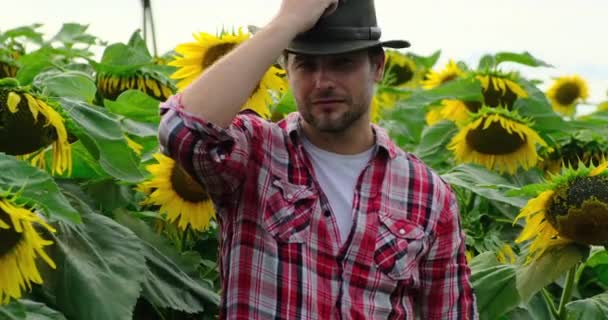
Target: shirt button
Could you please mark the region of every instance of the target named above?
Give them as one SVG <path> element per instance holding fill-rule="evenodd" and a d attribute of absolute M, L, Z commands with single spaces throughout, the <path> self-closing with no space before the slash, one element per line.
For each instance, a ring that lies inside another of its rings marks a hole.
<path fill-rule="evenodd" d="M 402 228 L 403 229 L 399 229 L 399 231 L 398 231 L 400 235 L 405 235 L 406 231 Z"/>
<path fill-rule="evenodd" d="M 324 216 L 326 217 L 330 217 L 331 216 L 331 212 L 329 210 L 325 210 L 327 211 L 324 211 Z"/>

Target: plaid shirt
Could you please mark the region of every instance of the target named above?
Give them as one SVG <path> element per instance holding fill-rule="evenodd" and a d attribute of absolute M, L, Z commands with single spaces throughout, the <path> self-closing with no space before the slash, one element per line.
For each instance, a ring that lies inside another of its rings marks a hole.
<path fill-rule="evenodd" d="M 161 105 L 162 121 L 158 132 L 162 151 L 173 158 L 206 187 L 216 205 L 218 222 L 220 226 L 220 272 L 222 279 L 220 318 L 235 319 L 477 319 L 475 297 L 469 281 L 470 272 L 465 259 L 464 235 L 460 228 L 457 204 L 451 188 L 418 159 L 395 146 L 381 128 L 374 126 L 377 147 L 375 154 L 358 179 L 353 204 L 353 226 L 347 240 L 341 245 L 338 228 L 327 198 L 316 181 L 313 168 L 298 138 L 301 134 L 299 113 L 294 113 L 277 124 L 266 121 L 253 114 L 240 113 L 228 128 L 224 129 L 184 111 L 177 94 Z"/>

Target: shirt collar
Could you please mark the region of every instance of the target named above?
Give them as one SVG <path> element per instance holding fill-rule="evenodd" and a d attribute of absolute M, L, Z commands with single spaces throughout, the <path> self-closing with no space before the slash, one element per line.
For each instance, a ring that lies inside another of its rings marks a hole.
<path fill-rule="evenodd" d="M 396 145 L 392 142 L 385 129 L 382 128 L 375 124 L 372 124 L 372 128 L 374 132 L 376 140 L 377 150 L 384 150 L 389 157 L 393 160 L 397 155 L 397 149 Z M 299 112 L 291 112 L 286 118 L 281 121 L 287 133 L 293 143 L 300 144 L 299 137 L 302 133 L 301 125 L 300 122 L 302 118 Z"/>

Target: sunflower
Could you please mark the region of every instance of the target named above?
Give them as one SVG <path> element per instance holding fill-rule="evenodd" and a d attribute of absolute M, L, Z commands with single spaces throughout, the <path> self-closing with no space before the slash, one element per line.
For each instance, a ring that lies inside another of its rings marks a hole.
<path fill-rule="evenodd" d="M 98 92 L 102 98 L 114 100 L 122 93 L 130 89 L 141 91 L 154 98 L 161 101 L 166 100 L 176 91 L 168 78 L 158 72 L 137 70 L 130 73 L 122 74 L 107 72 L 98 72 L 96 76 L 96 80 Z"/>
<path fill-rule="evenodd" d="M 427 112 L 426 119 L 427 124 L 430 126 L 440 121 L 445 120 L 449 120 L 454 122 L 460 126 L 468 121 L 471 115 L 469 108 L 465 102 L 459 100 L 449 99 L 442 100 L 440 105 L 432 108 Z"/>
<path fill-rule="evenodd" d="M 384 91 L 379 90 L 373 97 L 371 102 L 370 109 L 370 118 L 372 122 L 377 123 L 381 120 L 382 114 L 383 111 L 391 109 L 395 107 L 397 100 L 397 96 L 391 93 Z"/>
<path fill-rule="evenodd" d="M 36 258 L 41 257 L 51 268 L 56 269 L 55 264 L 44 251 L 44 247 L 51 245 L 52 241 L 45 240 L 35 231 L 34 224 L 39 225 L 51 232 L 56 231 L 35 213 L 23 207 L 16 206 L 7 198 L 0 198 L 0 304 L 6 304 L 12 299 L 20 299 L 24 290 L 30 290 L 32 282 L 40 285 L 43 281 L 36 266 Z"/>
<path fill-rule="evenodd" d="M 608 101 L 605 101 L 598 104 L 597 109 L 599 111 L 608 111 Z"/>
<path fill-rule="evenodd" d="M 571 167 L 577 170 L 579 163 L 587 166 L 592 165 L 598 165 L 604 162 L 608 153 L 608 141 L 604 138 L 602 134 L 594 134 L 584 130 L 578 132 L 567 140 L 558 143 L 558 146 L 549 153 L 539 166 L 549 173 L 556 173 L 560 172 L 562 167 Z"/>
<path fill-rule="evenodd" d="M 175 60 L 170 62 L 169 65 L 180 68 L 170 76 L 178 81 L 177 86 L 180 92 L 184 89 L 210 67 L 214 63 L 220 58 L 245 41 L 251 36 L 247 33 L 243 33 L 240 28 L 237 33 L 223 33 L 217 37 L 203 32 L 193 35 L 197 42 L 186 43 L 178 45 L 175 50 L 179 55 Z M 243 108 L 249 108 L 265 118 L 269 118 L 271 114 L 268 106 L 273 102 L 272 92 L 277 93 L 283 93 L 287 87 L 287 83 L 285 79 L 285 71 L 277 65 L 273 65 L 266 72 L 253 91 Z"/>
<path fill-rule="evenodd" d="M 137 155 L 141 155 L 141 154 L 143 150 L 143 146 L 130 138 L 126 135 L 125 134 L 125 138 L 127 142 L 128 147 L 132 149 Z"/>
<path fill-rule="evenodd" d="M 535 198 L 531 199 L 515 219 L 515 223 L 520 219 L 525 218 L 525 226 L 515 243 L 532 240 L 528 256 L 533 259 L 542 255 L 548 248 L 573 242 L 588 245 L 608 245 L 608 192 L 608 161 L 596 167 L 592 165 L 588 166 L 580 165 L 577 169 L 565 168 L 560 175 L 553 176 L 550 181 L 539 186 L 536 190 L 538 194 Z"/>
<path fill-rule="evenodd" d="M 4 61 L 0 60 L 0 79 L 5 78 L 12 78 L 16 76 L 18 69 L 18 67 L 13 63 L 6 61 Z"/>
<path fill-rule="evenodd" d="M 157 152 L 154 156 L 158 163 L 145 167 L 154 176 L 149 180 L 145 181 L 138 186 L 138 190 L 147 194 L 147 198 L 141 204 L 148 205 L 160 206 L 159 213 L 166 214 L 169 222 L 176 223 L 180 229 L 185 230 L 189 224 L 193 230 L 204 230 L 209 227 L 211 219 L 215 217 L 215 211 L 211 200 L 207 192 L 202 185 L 197 182 L 180 166 L 172 159 Z"/>
<path fill-rule="evenodd" d="M 484 107 L 476 114 L 472 116 L 470 122 L 462 127 L 458 133 L 453 137 L 448 147 L 454 154 L 457 162 L 464 163 L 472 162 L 482 165 L 491 170 L 496 170 L 502 173 L 506 171 L 511 174 L 515 173 L 518 167 L 522 167 L 526 170 L 535 166 L 539 158 L 536 149 L 537 144 L 547 146 L 545 142 L 531 127 L 531 123 L 518 115 L 515 111 L 511 111 L 501 108 L 492 108 Z"/>
<path fill-rule="evenodd" d="M 496 252 L 497 259 L 500 263 L 507 264 L 514 264 L 516 261 L 517 256 L 516 255 L 513 250 L 511 246 L 507 244 L 505 244 L 498 250 L 497 254 Z"/>
<path fill-rule="evenodd" d="M 418 86 L 424 75 L 424 71 L 418 67 L 415 61 L 407 55 L 395 50 L 386 50 L 386 54 L 385 69 L 383 83 L 384 85 L 402 88 Z"/>
<path fill-rule="evenodd" d="M 553 84 L 548 90 L 546 94 L 552 105 L 554 111 L 567 116 L 572 116 L 575 112 L 576 104 L 586 99 L 589 96 L 587 83 L 580 77 L 576 75 L 571 76 L 558 77 Z"/>
<path fill-rule="evenodd" d="M 448 64 L 446 65 L 444 69 L 440 71 L 436 71 L 432 70 L 428 73 L 425 80 L 423 80 L 421 84 L 424 89 L 432 89 L 455 79 L 456 79 L 464 74 L 464 72 L 453 60 L 449 60 Z"/>
<path fill-rule="evenodd" d="M 507 74 L 496 71 L 494 72 L 476 74 L 476 79 L 480 81 L 482 88 L 482 92 L 484 99 L 484 105 L 491 107 L 503 107 L 511 110 L 517 98 L 527 98 L 528 96 L 527 92 L 516 82 L 516 76 L 512 74 Z"/>
<path fill-rule="evenodd" d="M 44 164 L 43 152 L 47 146 L 52 145 L 53 153 L 53 160 L 52 173 L 62 174 L 65 170 L 69 174 L 71 170 L 71 149 L 68 139 L 68 135 L 62 115 L 45 100 L 21 87 L 15 86 L 13 81 L 9 83 L 6 78 L 4 83 L 0 83 L 0 151 L 12 155 L 27 157 L 33 157 L 33 162 Z"/>

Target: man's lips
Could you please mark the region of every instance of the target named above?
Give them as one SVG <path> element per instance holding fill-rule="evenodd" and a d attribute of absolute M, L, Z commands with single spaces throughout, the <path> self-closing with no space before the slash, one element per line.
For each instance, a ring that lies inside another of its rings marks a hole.
<path fill-rule="evenodd" d="M 346 100 L 342 99 L 318 99 L 312 101 L 312 104 L 319 105 L 324 105 L 333 104 L 342 103 Z"/>

